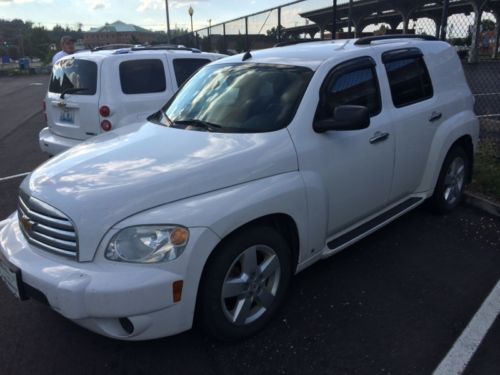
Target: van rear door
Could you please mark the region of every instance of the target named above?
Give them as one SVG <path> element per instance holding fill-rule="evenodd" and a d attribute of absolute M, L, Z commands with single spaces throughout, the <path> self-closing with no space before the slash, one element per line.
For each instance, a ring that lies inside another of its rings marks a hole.
<path fill-rule="evenodd" d="M 149 54 L 140 52 L 134 55 L 119 55 L 114 58 L 103 61 L 102 70 L 111 73 L 102 77 L 101 92 L 99 106 L 108 106 L 111 110 L 111 114 L 107 119 L 112 123 L 113 129 L 139 122 L 144 122 L 147 117 L 160 109 L 175 92 L 175 88 L 166 70 L 167 66 L 164 54 L 155 53 Z"/>
<path fill-rule="evenodd" d="M 99 125 L 98 102 L 96 95 L 99 95 L 98 91 L 98 65 L 93 61 L 73 57 L 68 59 L 63 59 L 54 64 L 50 81 L 46 102 L 48 125 L 52 133 L 71 139 L 83 140 L 99 133 Z"/>

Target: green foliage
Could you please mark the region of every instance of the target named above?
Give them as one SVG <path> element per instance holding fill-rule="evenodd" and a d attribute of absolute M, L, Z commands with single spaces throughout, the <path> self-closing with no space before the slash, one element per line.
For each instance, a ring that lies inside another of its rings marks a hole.
<path fill-rule="evenodd" d="M 130 44 L 135 44 L 133 45 L 140 44 L 140 42 L 135 35 L 132 35 L 129 41 Z"/>
<path fill-rule="evenodd" d="M 478 152 L 475 157 L 473 183 L 471 187 L 473 191 L 476 191 L 494 199 L 498 202 L 500 202 L 500 161 L 498 153 L 499 145 L 491 141 L 482 141 Z"/>
<path fill-rule="evenodd" d="M 491 31 L 495 30 L 495 22 L 491 20 L 487 19 L 486 19 L 481 22 L 482 30 L 483 31 Z"/>
<path fill-rule="evenodd" d="M 40 58 L 47 61 L 48 56 L 54 53 L 48 50 L 51 43 L 59 47 L 60 38 L 64 35 L 68 35 L 80 40 L 83 36 L 81 29 L 75 30 L 57 25 L 51 30 L 47 29 L 42 26 L 35 26 L 32 22 L 15 19 L 11 21 L 0 19 L 0 45 L 7 44 L 7 53 L 11 58 L 16 59 L 25 56 L 33 58 Z"/>

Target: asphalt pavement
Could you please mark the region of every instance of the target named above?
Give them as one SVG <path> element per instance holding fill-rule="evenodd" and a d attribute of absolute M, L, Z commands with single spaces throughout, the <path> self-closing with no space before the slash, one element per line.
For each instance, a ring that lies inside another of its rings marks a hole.
<path fill-rule="evenodd" d="M 430 374 L 437 367 L 474 316 L 500 278 L 500 220 L 465 205 L 447 216 L 432 215 L 424 206 L 407 214 L 381 230 L 334 256 L 311 267 L 295 277 L 284 307 L 268 327 L 258 335 L 243 342 L 223 343 L 210 339 L 195 329 L 179 335 L 158 340 L 134 343 L 116 341 L 99 336 L 75 325 L 47 307 L 35 301 L 18 302 L 4 285 L 0 285 L 0 374 L 222 374 Z M 43 126 L 43 115 L 39 110 L 24 120 L 11 112 L 0 109 L 0 133 L 6 124 L 13 128 L 0 137 L 0 221 L 16 209 L 17 190 L 22 178 L 5 180 L 1 178 L 29 171 L 48 158 L 38 150 L 37 134 Z M 487 374 L 500 373 L 500 323 L 498 318 L 482 342 L 464 374 Z M 0 108 L 7 108 L 11 99 L 22 89 L 29 108 L 38 107 L 43 95 L 35 86 L 20 86 L 7 94 L 6 83 L 0 78 Z"/>

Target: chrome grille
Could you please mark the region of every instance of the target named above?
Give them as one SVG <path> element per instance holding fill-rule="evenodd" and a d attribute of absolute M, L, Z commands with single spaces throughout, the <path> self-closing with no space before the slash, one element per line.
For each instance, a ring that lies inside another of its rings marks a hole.
<path fill-rule="evenodd" d="M 58 210 L 35 198 L 26 196 L 23 192 L 19 197 L 18 214 L 20 227 L 27 240 L 34 245 L 44 250 L 55 253 L 72 257 L 76 257 L 78 252 L 78 244 L 77 235 L 73 224 L 67 216 Z"/>

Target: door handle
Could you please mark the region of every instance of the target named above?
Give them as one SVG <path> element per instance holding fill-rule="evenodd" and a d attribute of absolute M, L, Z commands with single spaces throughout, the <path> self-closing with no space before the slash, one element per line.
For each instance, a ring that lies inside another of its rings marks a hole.
<path fill-rule="evenodd" d="M 433 112 L 429 120 L 429 122 L 433 122 L 437 121 L 442 118 L 442 113 L 438 112 Z"/>
<path fill-rule="evenodd" d="M 389 138 L 389 133 L 381 132 L 376 132 L 373 137 L 369 140 L 371 144 L 379 143 L 380 142 L 384 141 Z"/>

